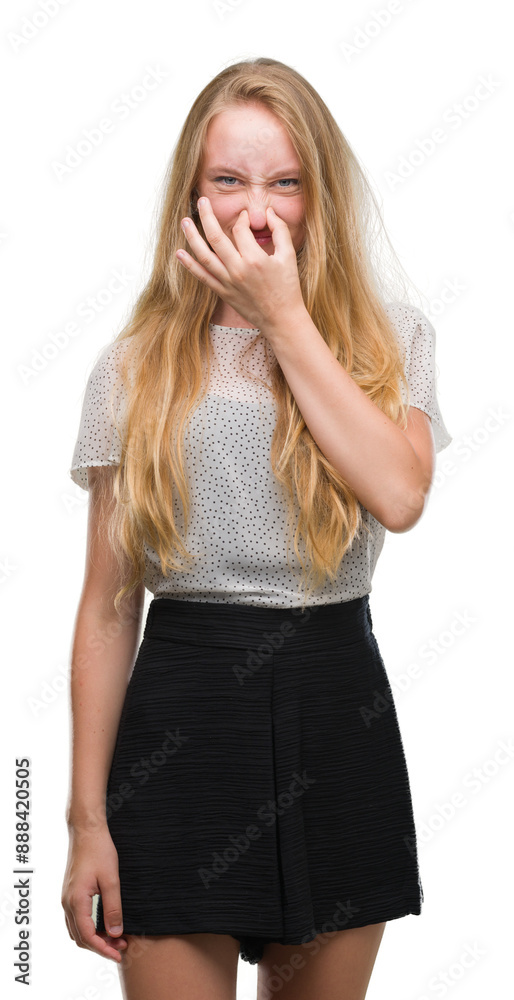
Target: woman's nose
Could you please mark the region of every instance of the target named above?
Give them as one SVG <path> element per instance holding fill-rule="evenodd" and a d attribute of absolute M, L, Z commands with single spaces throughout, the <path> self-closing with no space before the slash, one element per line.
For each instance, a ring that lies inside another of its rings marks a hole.
<path fill-rule="evenodd" d="M 266 210 L 269 205 L 269 201 L 263 202 L 261 201 L 257 202 L 248 202 L 242 206 L 247 210 L 250 228 L 256 231 L 268 228 L 267 218 L 267 214 Z"/>

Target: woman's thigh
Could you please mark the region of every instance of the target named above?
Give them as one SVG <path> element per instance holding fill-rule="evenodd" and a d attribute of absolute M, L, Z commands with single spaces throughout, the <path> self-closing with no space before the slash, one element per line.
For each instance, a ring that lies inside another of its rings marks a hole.
<path fill-rule="evenodd" d="M 304 945 L 283 945 L 273 942 L 266 944 L 262 958 L 258 966 L 258 989 L 257 1000 L 273 1000 L 276 996 L 283 1000 L 312 1000 L 316 997 L 321 997 L 325 1000 L 364 1000 L 378 950 L 386 925 L 386 921 L 361 927 L 320 934 L 312 941 Z"/>
<path fill-rule="evenodd" d="M 206 933 L 190 933 L 177 935 L 139 936 L 127 934 L 128 947 L 123 953 L 119 968 L 123 997 L 127 1000 L 168 1000 L 173 997 L 188 1000 L 235 1000 L 239 949 L 239 941 L 230 935 Z"/>

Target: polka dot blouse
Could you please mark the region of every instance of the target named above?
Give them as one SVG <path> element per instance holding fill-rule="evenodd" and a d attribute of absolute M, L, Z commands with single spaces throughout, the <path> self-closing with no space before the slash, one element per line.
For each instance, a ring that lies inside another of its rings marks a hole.
<path fill-rule="evenodd" d="M 186 547 L 197 555 L 191 572 L 176 571 L 163 578 L 156 552 L 146 545 L 145 587 L 156 597 L 223 603 L 292 607 L 301 606 L 301 565 L 291 545 L 287 551 L 287 498 L 272 471 L 270 459 L 271 441 L 276 420 L 263 339 L 241 359 L 241 355 L 259 331 L 209 324 L 214 355 L 208 395 L 194 413 L 185 438 L 185 456 L 191 505 Z M 88 491 L 87 467 L 119 464 L 122 444 L 111 419 L 110 400 L 119 419 L 123 411 L 123 391 L 117 377 L 117 363 L 125 346 L 123 341 L 104 348 L 87 381 L 78 436 L 69 472 L 74 482 Z M 390 303 L 387 310 L 406 349 L 406 372 L 412 405 L 425 411 L 431 419 L 437 453 L 453 440 L 445 426 L 437 398 L 435 359 L 435 330 L 421 311 L 410 304 Z M 328 582 L 308 599 L 311 605 L 348 601 L 370 592 L 373 573 L 384 542 L 386 529 L 361 505 L 362 516 L 371 533 L 362 530 L 343 559 L 335 582 Z M 184 525 L 179 501 L 174 497 L 174 515 L 183 538 Z M 264 385 L 243 373 L 239 365 L 264 380 Z"/>

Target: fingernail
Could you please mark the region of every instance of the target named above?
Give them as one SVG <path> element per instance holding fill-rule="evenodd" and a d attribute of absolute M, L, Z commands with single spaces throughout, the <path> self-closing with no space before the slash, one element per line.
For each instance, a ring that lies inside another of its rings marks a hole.
<path fill-rule="evenodd" d="M 117 925 L 118 926 L 112 926 L 110 929 L 110 933 L 114 934 L 116 935 L 121 933 L 122 929 L 122 927 Z"/>

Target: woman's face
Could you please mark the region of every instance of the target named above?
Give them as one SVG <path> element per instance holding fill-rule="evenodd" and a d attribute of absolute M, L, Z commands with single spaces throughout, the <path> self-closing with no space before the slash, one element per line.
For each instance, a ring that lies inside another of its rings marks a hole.
<path fill-rule="evenodd" d="M 208 196 L 213 211 L 224 233 L 237 245 L 232 231 L 241 211 L 246 208 L 249 218 L 249 227 L 256 233 L 268 231 L 266 209 L 270 205 L 280 218 L 286 221 L 296 252 L 302 247 L 305 238 L 303 194 L 300 179 L 300 164 L 290 139 L 279 120 L 264 105 L 252 104 L 244 107 L 231 107 L 213 118 L 209 124 L 200 179 L 196 186 L 198 196 Z M 273 242 L 270 238 L 267 243 L 260 243 L 263 250 L 270 254 L 274 252 Z"/>

